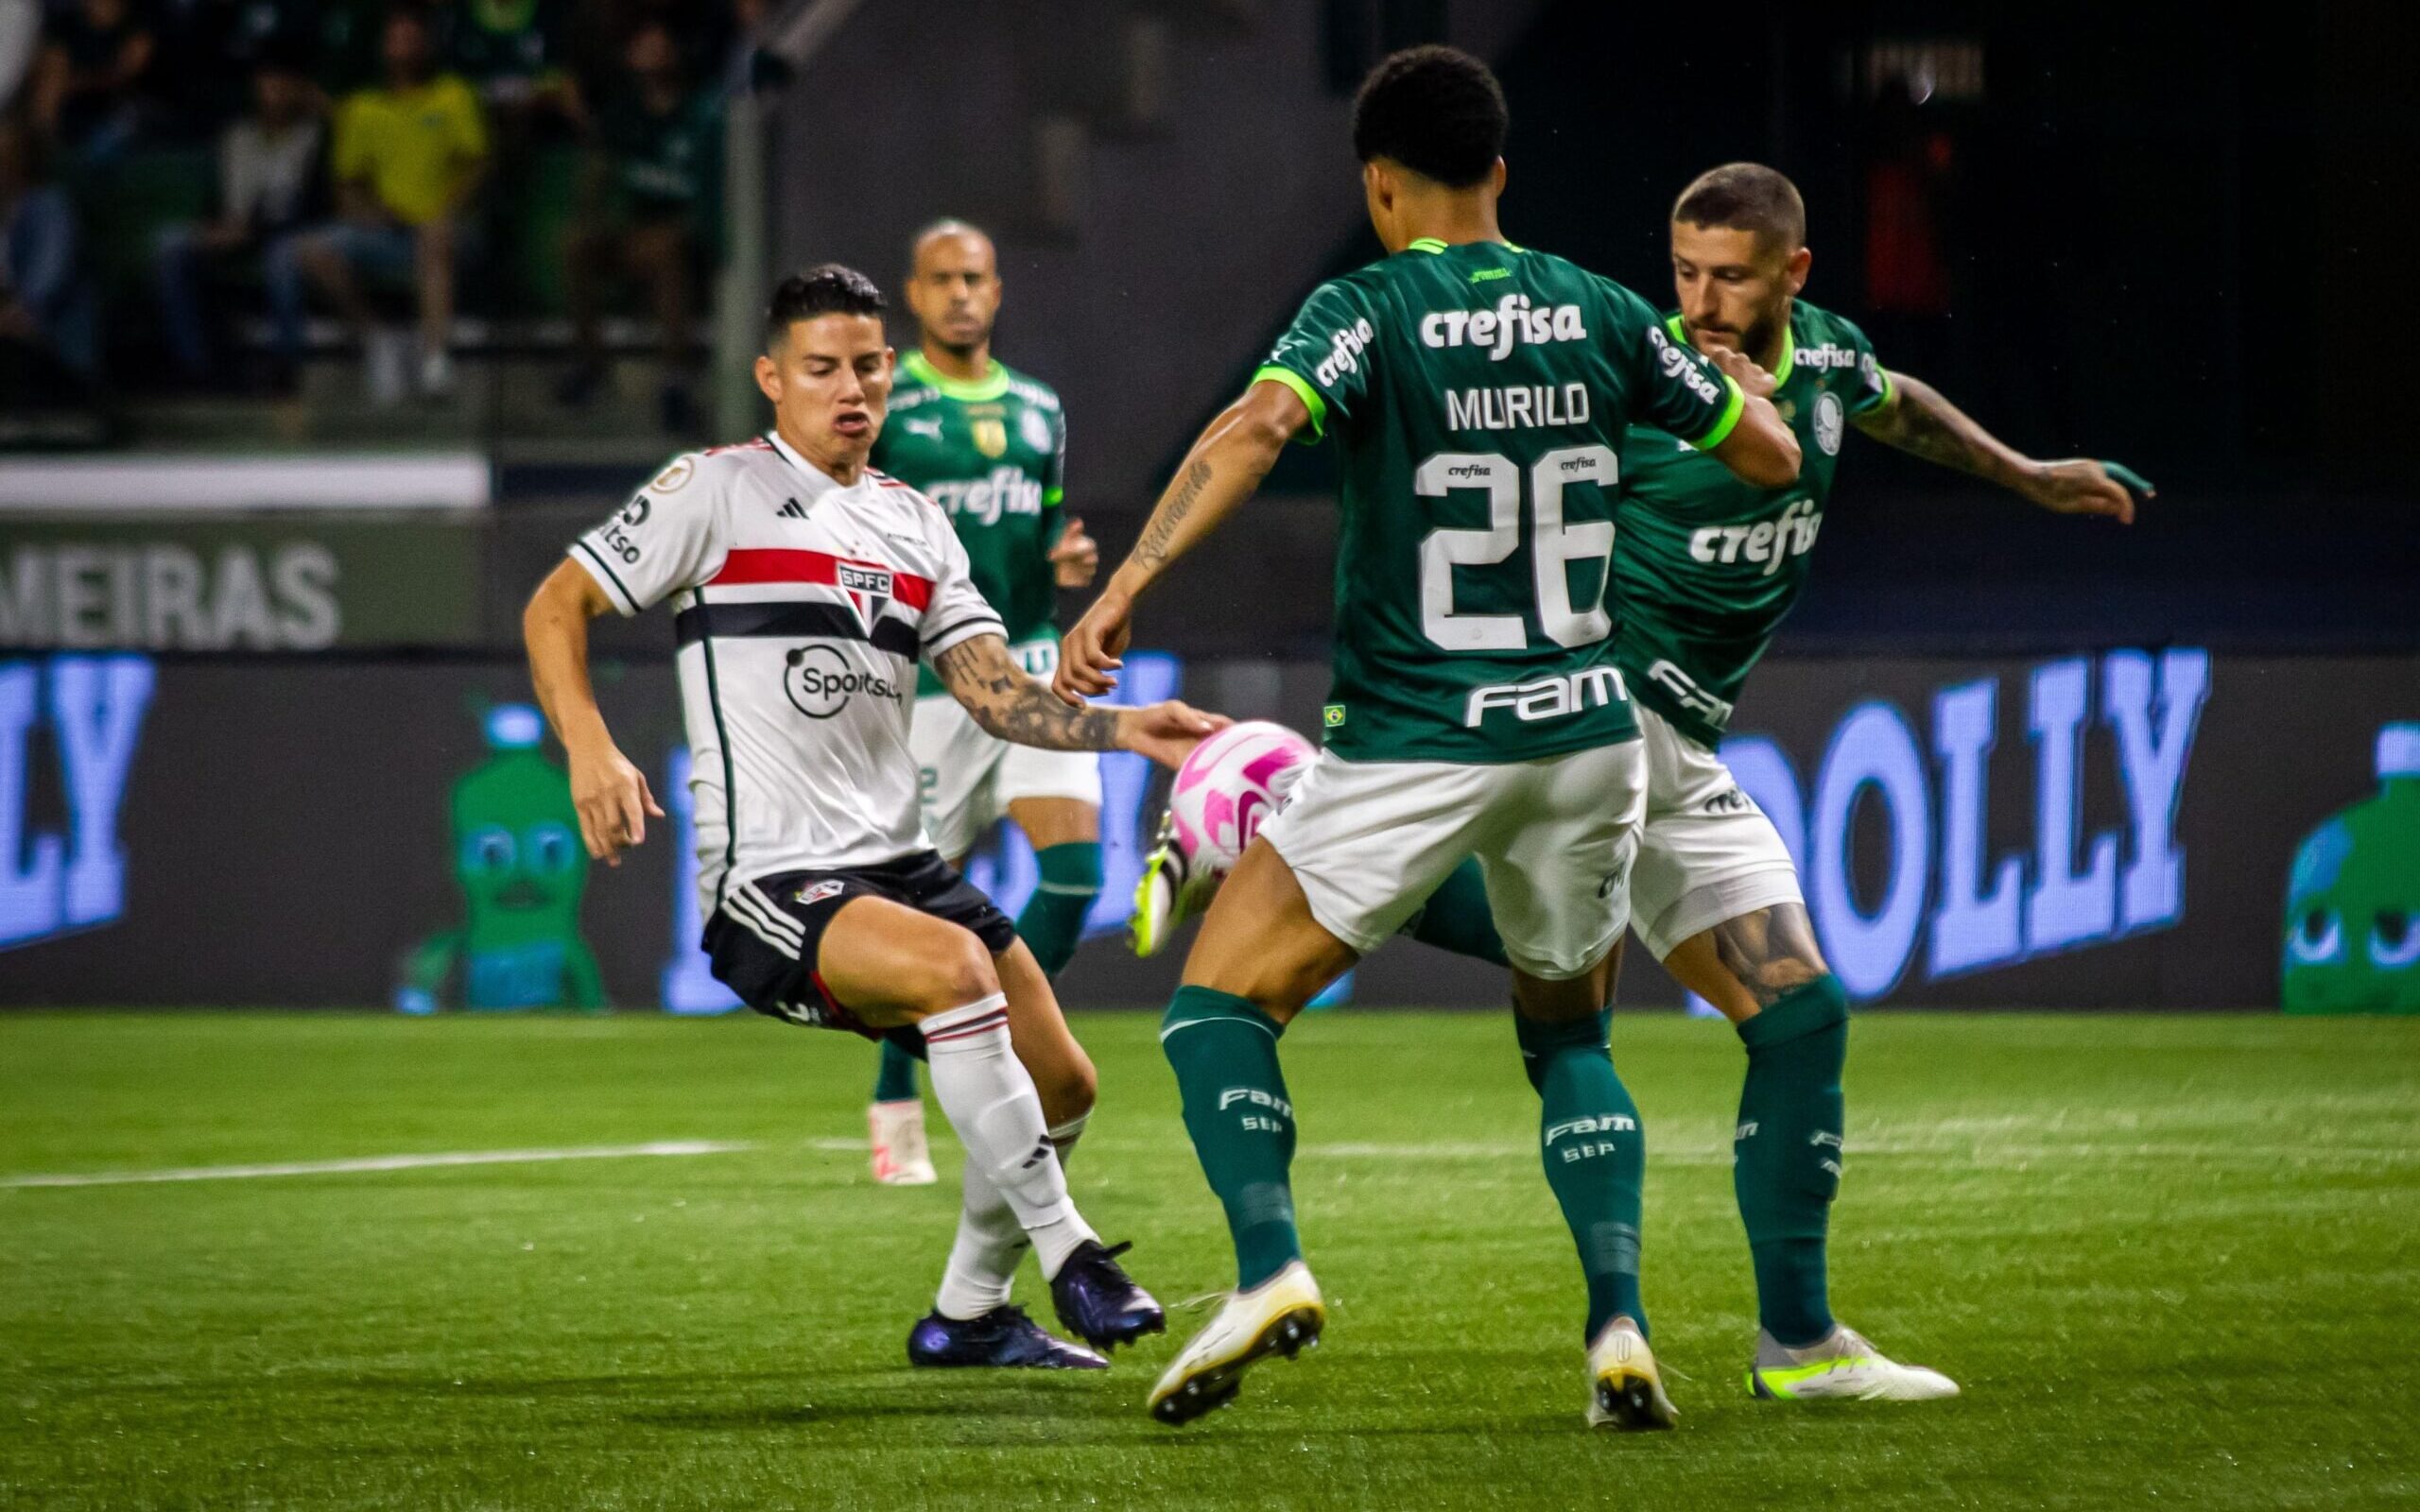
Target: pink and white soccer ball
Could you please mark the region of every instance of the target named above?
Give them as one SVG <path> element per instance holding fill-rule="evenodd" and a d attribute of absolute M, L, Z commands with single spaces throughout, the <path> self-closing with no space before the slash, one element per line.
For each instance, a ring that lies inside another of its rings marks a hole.
<path fill-rule="evenodd" d="M 1223 873 L 1233 868 L 1266 818 L 1282 808 L 1286 796 L 1316 757 L 1315 747 L 1296 731 L 1270 721 L 1248 721 L 1234 725 L 1203 740 L 1181 765 L 1174 780 L 1169 805 L 1176 843 L 1191 869 Z"/>

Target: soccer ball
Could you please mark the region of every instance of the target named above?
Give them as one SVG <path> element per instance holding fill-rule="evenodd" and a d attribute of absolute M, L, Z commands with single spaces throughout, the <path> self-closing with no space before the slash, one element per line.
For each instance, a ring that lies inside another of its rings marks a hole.
<path fill-rule="evenodd" d="M 1169 825 L 1189 874 L 1222 873 L 1233 868 L 1266 818 L 1283 806 L 1286 796 L 1316 757 L 1313 746 L 1296 731 L 1267 720 L 1237 723 L 1205 739 L 1191 752 L 1176 773 L 1169 801 Z"/>

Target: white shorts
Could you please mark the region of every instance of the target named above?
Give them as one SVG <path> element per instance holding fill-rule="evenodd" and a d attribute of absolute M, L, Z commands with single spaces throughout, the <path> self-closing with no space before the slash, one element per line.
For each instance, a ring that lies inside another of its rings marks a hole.
<path fill-rule="evenodd" d="M 1354 764 L 1323 751 L 1296 786 L 1286 807 L 1259 830 L 1292 869 L 1320 925 L 1364 955 L 1392 936 L 1466 855 L 1481 863 L 1492 915 L 1512 965 L 1534 977 L 1557 981 L 1583 975 L 1609 953 L 1630 918 L 1629 882 L 1645 797 L 1642 747 L 1634 741 L 1522 763 L 1474 765 L 1422 762 Z"/>
<path fill-rule="evenodd" d="M 933 849 L 954 865 L 974 849 L 985 831 L 1006 814 L 1009 803 L 1028 799 L 1061 798 L 1101 806 L 1103 789 L 1096 752 L 1046 750 L 1005 742 L 986 732 L 953 696 L 939 695 L 916 699 L 909 747 L 920 768 L 920 791 L 925 827 Z"/>
<path fill-rule="evenodd" d="M 1777 830 L 1736 781 L 1718 754 L 1685 737 L 1651 709 L 1634 704 L 1646 753 L 1647 802 L 1639 850 L 1632 875 L 1633 924 L 1643 943 L 1660 962 L 1685 940 L 1720 923 L 1767 907 L 1804 902 L 1795 868 Z"/>

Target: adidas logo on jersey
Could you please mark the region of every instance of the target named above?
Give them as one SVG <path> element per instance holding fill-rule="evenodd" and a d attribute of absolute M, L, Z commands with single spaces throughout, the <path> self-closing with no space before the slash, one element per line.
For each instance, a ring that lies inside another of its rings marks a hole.
<path fill-rule="evenodd" d="M 1491 361 L 1504 361 L 1517 343 L 1541 344 L 1587 339 L 1581 310 L 1576 304 L 1532 305 L 1526 293 L 1506 294 L 1493 309 L 1431 312 L 1423 318 L 1418 330 L 1424 345 L 1438 349 L 1470 346 L 1487 349 Z"/>
<path fill-rule="evenodd" d="M 777 512 L 777 517 L 791 519 L 806 519 L 806 511 L 799 500 L 793 497 L 787 499 Z"/>

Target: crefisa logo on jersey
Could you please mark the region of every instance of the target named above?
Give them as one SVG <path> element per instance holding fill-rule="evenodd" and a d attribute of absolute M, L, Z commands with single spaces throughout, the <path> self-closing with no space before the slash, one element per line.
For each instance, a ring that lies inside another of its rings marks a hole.
<path fill-rule="evenodd" d="M 1365 318 L 1357 320 L 1350 327 L 1336 332 L 1332 336 L 1330 355 L 1319 364 L 1314 372 L 1315 381 L 1322 387 L 1332 387 L 1339 376 L 1358 370 L 1357 357 L 1374 338 L 1374 331 L 1370 321 Z"/>
<path fill-rule="evenodd" d="M 1504 361 L 1517 343 L 1542 344 L 1586 339 L 1587 335 L 1580 308 L 1576 304 L 1532 305 L 1526 293 L 1507 294 L 1492 310 L 1431 312 L 1423 318 L 1418 330 L 1424 346 L 1440 349 L 1470 346 L 1487 349 L 1491 361 Z"/>
<path fill-rule="evenodd" d="M 811 718 L 826 719 L 839 713 L 856 694 L 861 693 L 879 698 L 897 700 L 902 695 L 898 684 L 877 673 L 851 667 L 839 652 L 828 645 L 819 644 L 792 648 L 785 658 L 784 689 L 787 697 L 800 712 Z"/>

